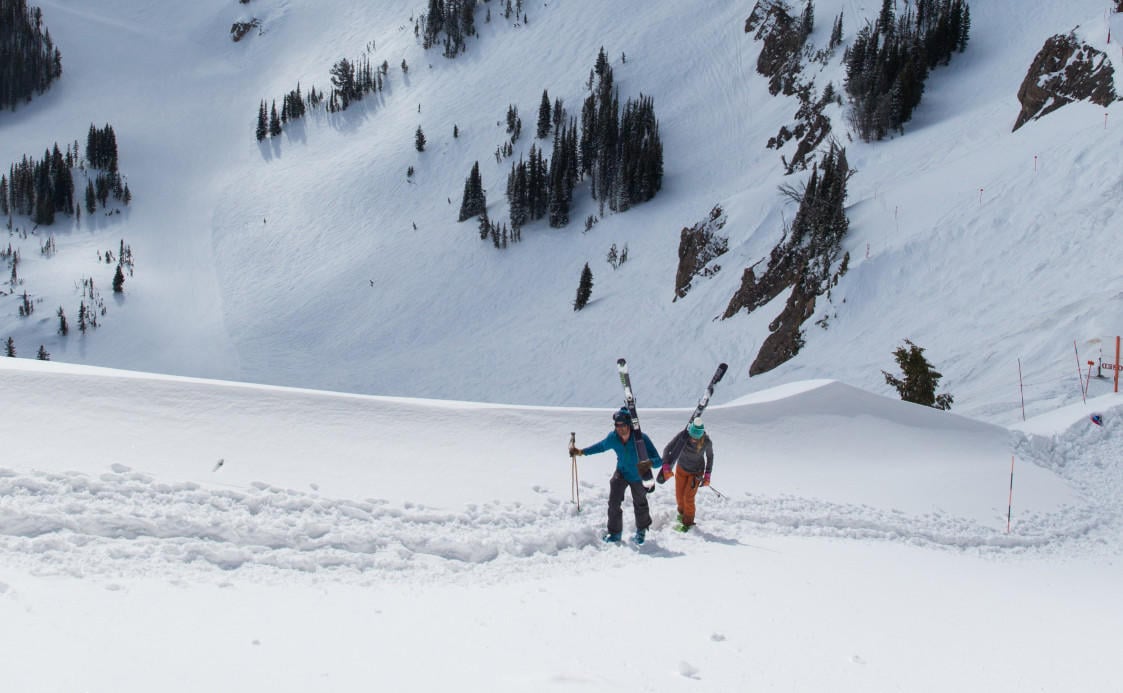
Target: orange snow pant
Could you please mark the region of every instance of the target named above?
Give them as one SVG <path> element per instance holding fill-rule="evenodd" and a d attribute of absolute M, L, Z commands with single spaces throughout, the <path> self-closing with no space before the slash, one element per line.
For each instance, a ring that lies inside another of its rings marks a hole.
<path fill-rule="evenodd" d="M 677 508 L 682 517 L 683 526 L 693 526 L 695 519 L 695 497 L 702 481 L 699 476 L 683 470 L 681 466 L 677 466 L 675 470 L 675 488 Z"/>

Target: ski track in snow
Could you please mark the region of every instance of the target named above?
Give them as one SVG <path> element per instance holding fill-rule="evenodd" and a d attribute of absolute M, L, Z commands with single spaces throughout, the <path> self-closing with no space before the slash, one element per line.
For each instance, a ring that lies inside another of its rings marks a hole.
<path fill-rule="evenodd" d="M 596 552 L 612 552 L 599 541 L 607 494 L 598 484 L 582 483 L 582 514 L 568 500 L 548 496 L 540 506 L 494 502 L 452 511 L 408 503 L 394 508 L 387 501 L 335 499 L 258 483 L 245 490 L 216 489 L 189 482 L 167 483 L 117 464 L 110 471 L 95 477 L 80 473 L 19 472 L 0 466 L 0 556 L 44 575 L 151 575 L 181 578 L 186 566 L 202 574 L 236 574 L 253 579 L 299 575 L 317 579 L 360 581 L 437 579 L 468 570 L 495 579 L 548 562 L 578 563 Z M 1002 556 L 1102 549 L 1119 543 L 1121 516 L 1113 500 L 1123 493 L 1123 466 L 1112 419 L 1102 430 L 1078 425 L 1053 438 L 1025 437 L 1018 445 L 1018 457 L 1051 468 L 1070 482 L 1082 503 L 1044 514 L 1017 511 L 1012 533 L 998 517 L 992 527 L 944 513 L 909 515 L 899 511 L 792 496 L 750 495 L 720 497 L 702 492 L 700 538 L 719 544 L 744 544 L 760 536 L 793 536 L 900 542 L 923 547 Z M 653 501 L 654 530 L 643 552 L 656 556 L 679 555 L 700 537 L 673 533 L 666 498 Z M 630 518 L 630 502 L 625 499 L 625 519 Z M 669 487 L 655 493 L 669 497 Z"/>

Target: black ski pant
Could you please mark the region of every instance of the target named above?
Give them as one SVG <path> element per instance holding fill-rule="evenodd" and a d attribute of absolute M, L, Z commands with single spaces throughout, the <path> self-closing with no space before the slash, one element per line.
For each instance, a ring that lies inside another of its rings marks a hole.
<path fill-rule="evenodd" d="M 623 527 L 623 516 L 622 505 L 626 489 L 630 487 L 637 530 L 648 528 L 652 522 L 649 509 L 648 494 L 646 489 L 641 481 L 629 482 L 617 470 L 610 480 L 610 488 L 607 531 L 611 534 L 622 533 Z"/>

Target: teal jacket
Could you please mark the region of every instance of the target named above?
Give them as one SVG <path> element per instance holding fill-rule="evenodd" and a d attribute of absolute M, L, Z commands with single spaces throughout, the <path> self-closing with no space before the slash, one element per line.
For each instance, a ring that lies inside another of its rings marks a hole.
<path fill-rule="evenodd" d="M 588 447 L 581 449 L 583 455 L 597 454 L 611 450 L 615 452 L 617 457 L 616 469 L 629 482 L 638 482 L 643 481 L 638 469 L 638 459 L 634 439 L 630 436 L 627 443 L 623 442 L 614 430 L 601 441 Z M 654 468 L 660 468 L 663 463 L 657 448 L 646 434 L 642 434 L 642 438 L 646 445 L 649 457 Z"/>

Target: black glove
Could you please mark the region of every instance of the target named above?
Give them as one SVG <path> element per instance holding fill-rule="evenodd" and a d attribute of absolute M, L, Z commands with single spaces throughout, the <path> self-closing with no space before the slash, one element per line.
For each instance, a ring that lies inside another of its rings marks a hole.
<path fill-rule="evenodd" d="M 582 456 L 583 452 L 578 448 L 571 446 L 569 449 L 569 454 L 571 457 Z"/>

